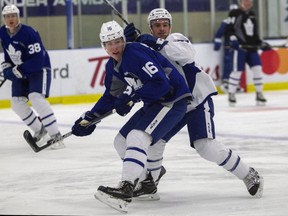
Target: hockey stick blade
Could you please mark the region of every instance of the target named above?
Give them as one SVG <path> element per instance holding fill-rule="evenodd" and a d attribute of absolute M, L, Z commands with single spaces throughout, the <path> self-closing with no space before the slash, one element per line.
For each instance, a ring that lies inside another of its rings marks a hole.
<path fill-rule="evenodd" d="M 43 151 L 41 150 L 45 149 L 59 141 L 60 139 L 58 138 L 51 139 L 47 141 L 47 143 L 40 147 L 41 146 L 38 146 L 30 132 L 27 130 L 25 130 L 23 134 L 24 138 L 26 141 L 30 146 L 33 150 L 33 151 L 37 153 L 38 152 Z M 100 121 L 108 116 L 113 115 L 111 114 L 115 113 L 115 110 L 112 110 L 108 112 L 97 118 L 96 118 L 87 125 L 86 127 L 88 127 L 95 124 L 98 124 Z M 72 135 L 72 131 L 69 132 L 61 136 L 61 139 L 65 139 L 66 138 Z"/>

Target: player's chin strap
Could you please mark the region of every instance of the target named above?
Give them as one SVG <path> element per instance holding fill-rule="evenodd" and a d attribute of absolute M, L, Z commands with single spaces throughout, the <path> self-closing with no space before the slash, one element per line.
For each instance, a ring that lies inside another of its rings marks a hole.
<path fill-rule="evenodd" d="M 64 139 L 72 135 L 72 131 L 69 132 L 63 135 L 59 138 L 54 138 L 47 141 L 47 143 L 40 147 L 37 145 L 32 136 L 28 130 L 27 129 L 24 133 L 25 138 L 28 143 L 30 146 L 36 153 L 43 150 L 59 141 L 60 140 Z M 114 109 L 94 119 L 90 122 L 89 123 L 86 127 L 88 127 L 92 125 L 97 124 L 103 119 L 115 113 L 115 111 Z M 29 139 L 30 141 L 30 142 L 28 141 Z"/>

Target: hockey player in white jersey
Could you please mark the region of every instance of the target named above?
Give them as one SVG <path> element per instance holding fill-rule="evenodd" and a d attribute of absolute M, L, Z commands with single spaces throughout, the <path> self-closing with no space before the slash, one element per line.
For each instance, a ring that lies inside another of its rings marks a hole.
<path fill-rule="evenodd" d="M 3 48 L 4 56 L 4 60 L 1 65 L 3 70 L 4 78 L 12 82 L 12 91 L 11 106 L 13 110 L 31 130 L 35 132 L 35 133 L 32 139 L 40 146 L 46 143 L 51 138 L 56 138 L 60 140 L 50 147 L 53 149 L 57 149 L 65 147 L 61 138 L 56 119 L 52 109 L 49 103 L 45 98 L 48 98 L 51 84 L 51 68 L 49 56 L 41 40 L 39 33 L 29 26 L 25 25 L 20 22 L 20 13 L 18 8 L 14 5 L 7 5 L 3 8 L 2 13 L 4 24 L 0 29 L 0 34 L 1 44 Z M 33 109 L 28 105 L 28 101 L 31 102 Z M 25 131 L 24 134 L 24 138 L 28 141 L 25 136 Z"/>
<path fill-rule="evenodd" d="M 213 119 L 214 115 L 214 108 L 212 96 L 217 94 L 215 86 L 209 75 L 208 75 L 196 65 L 194 59 L 195 51 L 190 41 L 183 35 L 179 33 L 171 33 L 172 23 L 172 17 L 166 9 L 158 8 L 151 11 L 147 19 L 149 28 L 153 36 L 145 34 L 139 36 L 135 39 L 135 28 L 132 22 L 125 29 L 126 41 L 137 41 L 146 44 L 159 51 L 173 63 L 178 67 L 178 71 L 182 71 L 185 77 L 193 97 L 192 103 L 188 105 L 187 112 L 183 120 L 162 139 L 155 144 L 150 146 L 148 157 L 146 180 L 140 181 L 134 192 L 134 197 L 146 195 L 150 196 L 157 191 L 156 185 L 159 180 L 159 174 L 161 178 L 161 168 L 165 144 L 171 138 L 182 128 L 187 125 L 190 140 L 190 144 L 202 158 L 215 163 L 235 175 L 238 179 L 243 180 L 250 194 L 255 197 L 262 197 L 264 181 L 262 177 L 256 170 L 245 163 L 236 152 L 226 147 L 215 138 L 215 128 Z M 121 157 L 121 149 L 126 147 L 117 145 L 116 148 Z"/>

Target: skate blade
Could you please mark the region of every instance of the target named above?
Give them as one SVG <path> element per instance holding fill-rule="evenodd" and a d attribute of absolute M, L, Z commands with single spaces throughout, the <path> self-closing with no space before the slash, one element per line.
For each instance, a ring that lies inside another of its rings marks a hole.
<path fill-rule="evenodd" d="M 147 194 L 136 197 L 133 197 L 133 200 L 146 201 L 155 201 L 160 200 L 160 196 L 156 193 L 154 194 Z"/>
<path fill-rule="evenodd" d="M 256 101 L 256 105 L 259 106 L 265 106 L 266 104 L 266 102 Z"/>
<path fill-rule="evenodd" d="M 256 194 L 253 196 L 256 198 L 261 198 L 263 195 L 264 181 L 263 177 L 260 177 L 260 184 Z"/>
<path fill-rule="evenodd" d="M 115 198 L 101 191 L 97 191 L 94 195 L 95 198 L 101 202 L 118 211 L 122 213 L 127 213 L 128 211 L 128 202 L 120 199 Z"/>
<path fill-rule="evenodd" d="M 229 102 L 229 106 L 231 107 L 235 107 L 236 105 L 237 104 L 233 102 Z"/>
<path fill-rule="evenodd" d="M 66 147 L 64 144 L 64 143 L 59 144 L 61 143 L 56 143 L 52 145 L 51 145 L 50 149 L 53 150 L 57 150 L 62 149 Z"/>

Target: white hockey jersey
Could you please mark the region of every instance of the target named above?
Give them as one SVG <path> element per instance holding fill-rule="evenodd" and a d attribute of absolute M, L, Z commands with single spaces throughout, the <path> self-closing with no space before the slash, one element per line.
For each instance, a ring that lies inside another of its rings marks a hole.
<path fill-rule="evenodd" d="M 192 93 L 192 97 L 193 97 L 191 105 L 189 106 L 189 110 L 195 109 L 198 105 L 202 103 L 209 97 L 217 94 L 217 90 L 215 85 L 212 79 L 206 72 L 196 65 L 194 60 L 196 52 L 192 44 L 188 38 L 183 35 L 179 33 L 171 33 L 166 39 L 167 43 L 160 52 L 164 56 L 179 70 L 186 79 L 186 83 L 187 82 Z"/>

